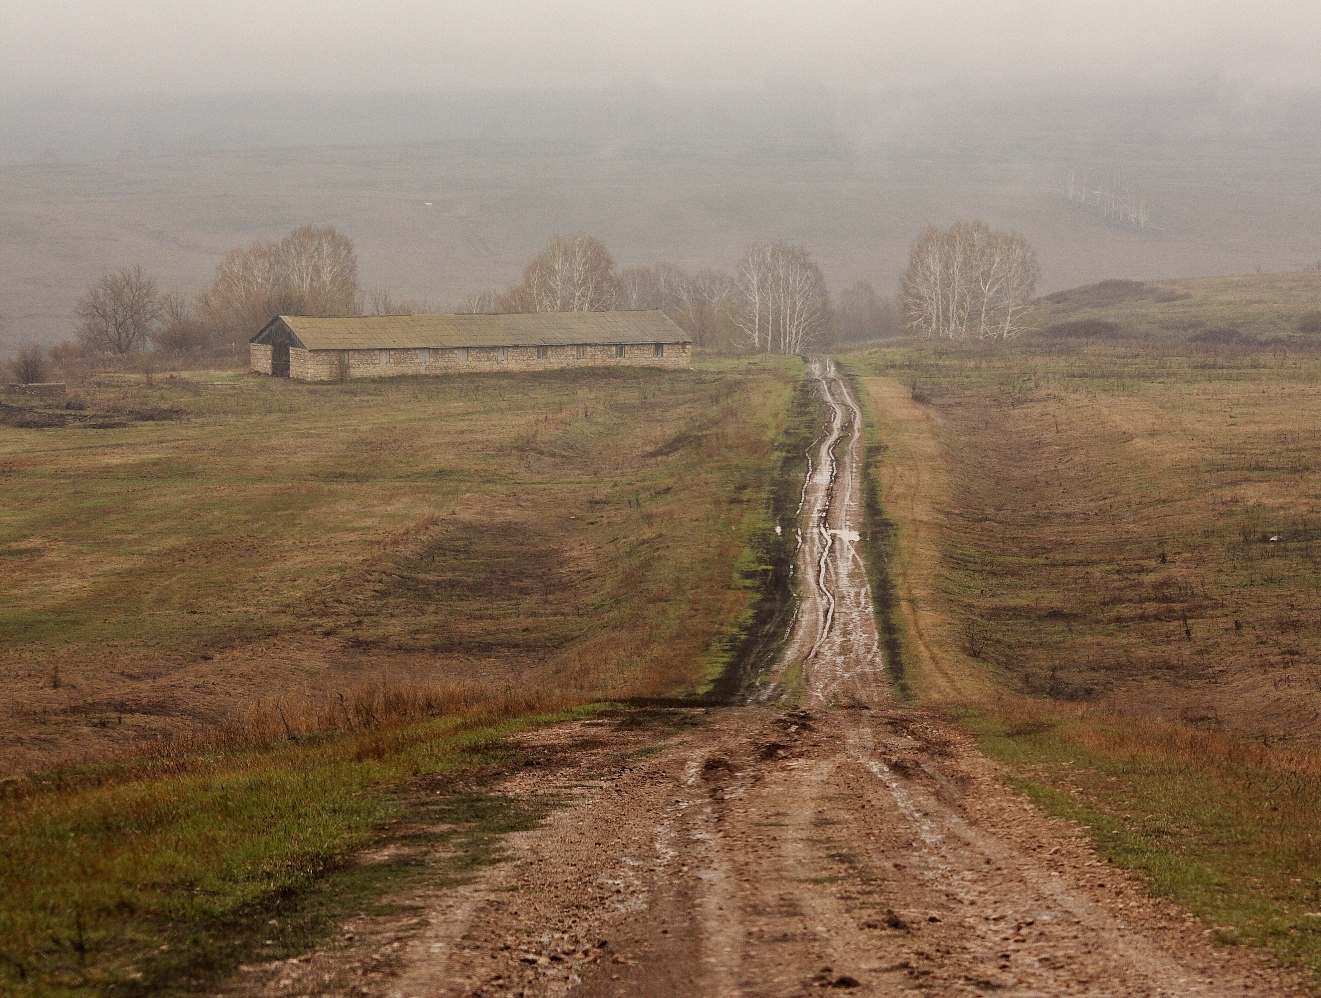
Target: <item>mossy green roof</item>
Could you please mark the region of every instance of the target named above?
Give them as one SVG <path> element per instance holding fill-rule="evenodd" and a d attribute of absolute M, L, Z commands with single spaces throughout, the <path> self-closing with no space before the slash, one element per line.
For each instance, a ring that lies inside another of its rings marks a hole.
<path fill-rule="evenodd" d="M 568 312 L 524 314 L 435 314 L 391 316 L 325 317 L 278 316 L 253 338 L 251 342 L 268 343 L 283 330 L 289 331 L 292 345 L 312 350 L 331 350 L 389 348 L 435 348 L 656 343 L 690 343 L 691 337 L 659 310 L 638 311 Z"/>

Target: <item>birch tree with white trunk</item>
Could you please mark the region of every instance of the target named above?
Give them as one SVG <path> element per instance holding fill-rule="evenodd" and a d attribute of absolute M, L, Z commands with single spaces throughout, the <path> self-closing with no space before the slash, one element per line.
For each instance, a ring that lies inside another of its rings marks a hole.
<path fill-rule="evenodd" d="M 927 338 L 1003 340 L 1013 339 L 1031 326 L 1036 284 L 1041 273 L 1035 252 L 1023 236 L 1016 233 L 998 232 L 979 222 L 957 223 L 946 230 L 929 227 L 911 247 L 909 265 L 901 279 L 900 304 L 904 324 L 913 334 Z"/>
<path fill-rule="evenodd" d="M 751 348 L 766 352 L 801 353 L 819 340 L 828 328 L 830 319 L 829 298 L 823 273 L 806 248 L 779 241 L 750 246 L 738 267 L 737 284 L 740 299 L 737 322 Z"/>
<path fill-rule="evenodd" d="M 214 333 L 232 343 L 241 343 L 278 315 L 332 316 L 355 315 L 360 311 L 357 261 L 351 240 L 330 226 L 305 226 L 294 230 L 280 242 L 259 242 L 230 250 L 217 267 L 212 283 L 197 296 L 198 314 Z"/>
<path fill-rule="evenodd" d="M 516 301 L 510 303 L 526 306 L 517 310 L 541 312 L 604 311 L 615 308 L 618 291 L 614 260 L 602 241 L 583 232 L 567 237 L 553 235 L 545 247 L 526 267 L 522 285 L 510 290 Z"/>

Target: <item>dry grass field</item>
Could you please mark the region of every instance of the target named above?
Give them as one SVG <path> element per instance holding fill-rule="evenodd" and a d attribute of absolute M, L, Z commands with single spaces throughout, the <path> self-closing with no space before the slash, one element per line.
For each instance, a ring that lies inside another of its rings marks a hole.
<path fill-rule="evenodd" d="M 700 687 L 720 668 L 721 634 L 747 610 L 750 589 L 739 562 L 753 530 L 766 528 L 764 496 L 776 438 L 794 387 L 796 362 L 713 362 L 693 373 L 607 372 L 313 386 L 245 377 L 95 380 L 75 389 L 84 405 L 63 428 L 0 428 L 0 631 L 0 663 L 7 694 L 0 720 L 0 765 L 5 773 L 136 750 L 146 739 L 205 730 L 258 703 L 316 714 L 332 696 L 370 687 L 461 683 L 498 692 L 509 686 L 575 700 L 678 693 Z"/>
<path fill-rule="evenodd" d="M 1044 339 L 989 351 L 900 344 L 848 358 L 872 408 L 872 472 L 889 531 L 890 568 L 903 644 L 904 682 L 914 695 L 962 717 L 1017 782 L 1047 808 L 1085 824 L 1110 860 L 1140 870 L 1157 892 L 1173 896 L 1216 927 L 1222 941 L 1264 943 L 1283 957 L 1321 969 L 1321 929 L 1310 914 L 1321 906 L 1321 547 L 1321 348 L 1305 340 L 1255 345 L 1120 339 Z M 1220 307 L 1233 313 L 1233 284 L 1225 282 Z"/>
<path fill-rule="evenodd" d="M 695 372 L 601 371 L 314 385 L 227 375 L 144 381 L 104 378 L 76 387 L 78 408 L 4 414 L 0 435 L 0 615 L 4 765 L 11 778 L 0 780 L 0 992 L 21 995 L 198 993 L 245 961 L 300 953 L 349 911 L 372 910 L 382 893 L 423 875 L 454 884 L 500 856 L 499 836 L 541 816 L 482 787 L 496 774 L 531 763 L 508 739 L 520 729 L 592 710 L 590 700 L 689 693 L 707 687 L 732 660 L 766 582 L 781 464 L 802 452 L 788 428 L 802 418 L 797 359 L 703 360 Z M 347 861 L 365 842 L 407 838 L 419 822 L 436 828 L 437 867 L 400 860 Z"/>
<path fill-rule="evenodd" d="M 1281 739 L 1321 735 L 1321 416 L 1315 405 L 1321 350 L 1131 345 L 1034 344 L 999 353 L 935 353 L 924 348 L 878 355 L 879 365 L 927 400 L 957 474 L 944 512 L 959 542 L 946 550 L 943 594 L 958 611 L 957 628 L 962 649 L 1017 691 Z"/>
<path fill-rule="evenodd" d="M 1291 338 L 1300 334 L 1314 336 L 1321 327 L 1321 271 L 1312 271 L 1150 281 L 1111 280 L 1045 296 L 1043 324 L 1065 326 L 1097 320 L 1113 325 L 1113 336 L 1164 339 L 1182 339 L 1225 344 L 1244 339 L 1266 340 Z M 1086 328 L 1073 326 L 1075 336 Z"/>

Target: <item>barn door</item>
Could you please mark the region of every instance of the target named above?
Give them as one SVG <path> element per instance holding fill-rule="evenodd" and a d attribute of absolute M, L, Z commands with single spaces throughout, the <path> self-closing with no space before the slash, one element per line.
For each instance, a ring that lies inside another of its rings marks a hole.
<path fill-rule="evenodd" d="M 272 345 L 272 376 L 286 378 L 290 376 L 290 346 L 286 343 Z"/>

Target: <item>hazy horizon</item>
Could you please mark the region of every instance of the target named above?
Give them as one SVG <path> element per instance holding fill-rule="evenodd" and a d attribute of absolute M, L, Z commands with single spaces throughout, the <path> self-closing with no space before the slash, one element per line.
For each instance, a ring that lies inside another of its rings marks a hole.
<path fill-rule="evenodd" d="M 140 262 L 173 289 L 197 291 L 227 248 L 277 236 L 302 223 L 335 224 L 356 241 L 365 285 L 441 304 L 517 279 L 524 262 L 552 232 L 592 231 L 606 239 L 620 263 L 732 267 L 748 241 L 782 237 L 809 247 L 836 289 L 864 279 L 889 292 L 921 227 L 972 217 L 1025 232 L 1039 247 L 1045 292 L 1109 277 L 1173 277 L 1307 266 L 1321 257 L 1321 209 L 1314 178 L 1321 147 L 1321 67 L 1308 52 L 1321 33 L 1321 9 L 1299 3 L 1202 5 L 1117 3 L 1101 18 L 1085 3 L 832 4 L 825 8 L 683 2 L 639 11 L 577 1 L 556 6 L 337 2 L 267 7 L 246 2 L 189 6 L 134 0 L 108 8 L 83 2 L 0 2 L 0 314 L 9 316 L 0 351 L 28 339 L 50 343 L 72 332 L 72 302 L 101 273 Z M 1059 173 L 1073 163 L 1129 175 L 1151 197 L 1152 226 L 1133 233 L 1063 202 Z"/>
<path fill-rule="evenodd" d="M 593 86 L 638 82 L 670 86 L 746 86 L 790 79 L 846 88 L 965 81 L 1045 80 L 1169 84 L 1195 78 L 1216 78 L 1272 86 L 1321 85 L 1321 66 L 1313 56 L 1321 28 L 1321 7 L 1299 0 L 1248 3 L 1211 0 L 1194 5 L 1174 0 L 1112 0 L 1102 13 L 1087 0 L 937 0 L 924 4 L 849 0 L 813 5 L 777 0 L 619 5 L 598 0 L 459 2 L 328 0 L 273 5 L 249 0 L 179 5 L 160 0 L 123 0 L 113 5 L 78 0 L 3 0 L 0 10 L 9 29 L 0 34 L 0 85 L 82 85 L 101 91 L 164 91 L 182 93 L 272 89 Z"/>

